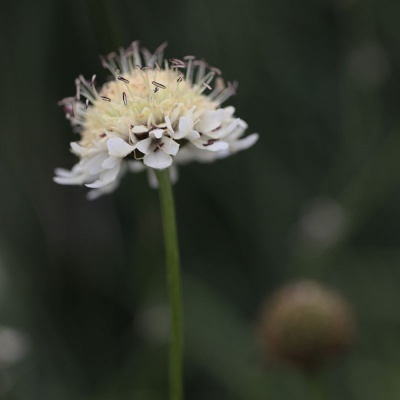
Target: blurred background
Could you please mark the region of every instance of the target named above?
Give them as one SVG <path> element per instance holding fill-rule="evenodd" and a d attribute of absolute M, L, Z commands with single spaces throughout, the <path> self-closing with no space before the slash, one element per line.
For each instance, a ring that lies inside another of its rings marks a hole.
<path fill-rule="evenodd" d="M 180 169 L 180 179 L 175 187 L 184 279 L 186 346 L 185 360 L 186 398 L 190 400 L 309 399 L 400 399 L 400 147 L 400 2 L 393 0 L 197 0 L 144 1 L 80 0 L 2 1 L 0 10 L 1 132 L 0 165 L 0 399 L 162 400 L 166 398 L 168 322 L 162 230 L 156 191 L 149 188 L 145 174 L 129 174 L 114 194 L 89 203 L 85 198 L 86 188 L 58 186 L 52 180 L 54 167 L 70 168 L 77 161 L 69 151 L 69 141 L 77 140 L 56 101 L 75 93 L 74 80 L 78 75 L 107 77 L 97 57 L 137 39 L 151 51 L 167 40 L 166 58 L 194 54 L 221 69 L 226 80 L 239 80 L 238 96 L 227 100 L 249 125 L 248 133 L 260 132 L 260 140 L 252 149 L 211 165 L 192 164 Z M 309 377 L 292 367 L 269 361 L 257 344 L 256 335 L 261 304 L 272 292 L 286 283 L 305 278 L 317 280 L 337 290 L 352 303 L 357 320 L 357 336 L 351 349 L 317 374 L 319 391 L 310 392 Z"/>

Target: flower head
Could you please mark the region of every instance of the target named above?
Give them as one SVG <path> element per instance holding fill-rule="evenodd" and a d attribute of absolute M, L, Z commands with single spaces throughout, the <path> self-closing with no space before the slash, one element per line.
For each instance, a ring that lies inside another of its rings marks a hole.
<path fill-rule="evenodd" d="M 262 311 L 259 332 L 260 341 L 268 355 L 292 364 L 304 370 L 311 371 L 319 367 L 334 356 L 344 352 L 349 346 L 354 338 L 355 322 L 352 310 L 348 302 L 339 293 L 316 282 L 306 280 L 286 285 L 268 299 Z"/>
<path fill-rule="evenodd" d="M 96 88 L 94 75 L 89 82 L 81 76 L 76 81 L 76 95 L 64 99 L 60 102 L 75 131 L 80 133 L 80 141 L 71 143 L 71 151 L 81 159 L 71 170 L 56 169 L 55 182 L 62 184 L 83 184 L 93 189 L 89 194 L 89 199 L 114 190 L 126 170 L 137 171 L 147 169 L 151 175 L 153 169 L 165 169 L 171 167 L 172 178 L 176 179 L 175 165 L 192 161 L 211 162 L 252 146 L 258 140 L 258 134 L 253 134 L 241 139 L 247 126 L 243 120 L 234 117 L 234 107 L 220 108 L 221 104 L 235 92 L 235 84 L 225 84 L 219 70 L 189 55 L 182 60 L 177 59 L 163 60 L 163 52 L 166 44 L 161 45 L 153 54 L 139 46 L 137 41 L 125 50 L 121 49 L 119 54 L 112 53 L 102 59 L 102 64 L 114 77 L 100 88 Z"/>

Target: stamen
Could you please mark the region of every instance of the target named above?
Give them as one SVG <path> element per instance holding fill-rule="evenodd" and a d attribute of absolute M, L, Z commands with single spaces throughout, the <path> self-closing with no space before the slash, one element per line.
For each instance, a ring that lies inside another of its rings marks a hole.
<path fill-rule="evenodd" d="M 89 99 L 86 99 L 85 104 L 85 110 L 87 110 L 89 105 Z"/>
<path fill-rule="evenodd" d="M 184 58 L 188 60 L 186 75 L 186 80 L 192 82 L 192 75 L 193 71 L 192 66 L 194 57 L 192 56 L 187 56 Z"/>
<path fill-rule="evenodd" d="M 79 100 L 80 98 L 80 80 L 78 79 L 75 80 L 76 86 L 76 100 Z"/>
<path fill-rule="evenodd" d="M 183 76 L 180 76 L 177 80 L 178 84 L 180 82 L 182 82 L 183 78 Z"/>
<path fill-rule="evenodd" d="M 164 142 L 161 142 L 161 144 L 160 142 L 154 150 L 154 152 L 156 152 L 161 149 L 164 145 Z"/>
<path fill-rule="evenodd" d="M 184 66 L 185 66 L 185 64 L 182 60 L 174 58 L 173 58 L 169 60 L 172 64 L 176 65 L 177 64 Z"/>
<path fill-rule="evenodd" d="M 108 68 L 108 63 L 106 59 L 103 55 L 101 55 L 99 56 L 101 64 L 103 67 L 104 68 Z"/>
<path fill-rule="evenodd" d="M 127 106 L 127 96 L 125 92 L 124 91 L 122 95 L 123 101 L 125 106 Z"/>
<path fill-rule="evenodd" d="M 67 97 L 63 99 L 58 102 L 57 104 L 61 106 L 63 105 L 64 106 L 69 106 L 75 99 L 75 97 Z"/>
<path fill-rule="evenodd" d="M 101 96 L 102 100 L 106 101 L 107 102 L 111 102 L 111 99 L 110 98 L 105 96 Z"/>
<path fill-rule="evenodd" d="M 207 89 L 211 90 L 212 89 L 211 86 L 206 83 L 203 83 L 203 84 Z"/>
<path fill-rule="evenodd" d="M 152 84 L 157 87 L 162 89 L 166 89 L 166 86 L 162 84 L 155 81 L 152 81 Z"/>
<path fill-rule="evenodd" d="M 162 52 L 168 45 L 168 42 L 163 42 L 155 51 L 156 54 L 158 54 Z"/>
<path fill-rule="evenodd" d="M 218 141 L 220 139 L 210 139 L 206 142 L 208 143 L 204 143 L 203 146 L 206 147 L 211 145 Z"/>
<path fill-rule="evenodd" d="M 229 80 L 227 83 L 232 95 L 236 95 L 236 89 L 238 85 L 237 86 L 237 81 L 236 81 L 233 83 L 232 84 Z"/>
<path fill-rule="evenodd" d="M 204 77 L 207 65 L 205 61 L 201 60 L 197 60 L 193 61 L 193 66 L 194 64 L 197 68 L 198 67 L 196 79 L 196 83 L 201 82 Z"/>
<path fill-rule="evenodd" d="M 94 74 L 91 79 L 90 84 L 90 86 L 93 86 L 94 83 L 96 78 L 96 74 Z"/>
<path fill-rule="evenodd" d="M 218 68 L 214 67 L 210 66 L 212 67 L 209 67 L 210 71 L 212 71 L 219 76 L 223 75 L 222 74 L 222 71 Z"/>
<path fill-rule="evenodd" d="M 117 55 L 117 54 L 115 51 L 110 53 L 106 56 L 108 60 L 109 58 L 110 60 L 115 58 Z"/>

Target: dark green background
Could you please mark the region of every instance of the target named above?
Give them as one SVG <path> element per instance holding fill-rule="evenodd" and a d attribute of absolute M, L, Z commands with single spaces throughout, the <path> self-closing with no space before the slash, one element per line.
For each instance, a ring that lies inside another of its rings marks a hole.
<path fill-rule="evenodd" d="M 76 160 L 69 152 L 69 142 L 76 139 L 56 102 L 74 93 L 74 79 L 78 74 L 105 76 L 97 56 L 138 39 L 151 50 L 167 39 L 167 58 L 193 54 L 220 68 L 227 80 L 239 80 L 238 95 L 228 101 L 249 125 L 248 133 L 260 132 L 260 140 L 254 148 L 212 165 L 193 164 L 180 169 L 181 178 L 175 188 L 184 277 L 186 329 L 186 379 L 188 400 L 310 399 L 307 379 L 291 368 L 265 364 L 254 339 L 257 316 L 262 299 L 287 281 L 306 277 L 317 279 L 341 291 L 353 303 L 358 321 L 358 338 L 349 355 L 340 359 L 320 375 L 321 399 L 365 400 L 400 399 L 400 115 L 400 2 L 396 0 L 238 0 L 104 1 L 5 0 L 0 4 L 0 130 L 0 325 L 17 329 L 29 339 L 29 353 L 14 365 L 0 363 L 0 395 L 5 399 L 38 400 L 105 399 L 166 400 L 167 372 L 167 320 L 162 236 L 157 193 L 149 188 L 144 174 L 127 176 L 116 193 L 88 203 L 83 188 L 58 186 L 52 180 L 54 167 L 71 167 Z M 339 218 L 328 211 L 340 210 L 345 226 L 335 237 L 330 236 Z M 315 229 L 327 231 L 329 240 L 323 241 Z M 315 230 L 306 230 L 311 218 Z"/>

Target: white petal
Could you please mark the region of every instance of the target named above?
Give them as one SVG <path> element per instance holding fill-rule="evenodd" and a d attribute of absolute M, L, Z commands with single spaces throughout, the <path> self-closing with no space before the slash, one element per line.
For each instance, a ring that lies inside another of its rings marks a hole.
<path fill-rule="evenodd" d="M 157 189 L 159 187 L 158 182 L 158 180 L 155 172 L 154 169 L 150 168 L 147 169 L 147 170 L 149 186 L 153 189 Z"/>
<path fill-rule="evenodd" d="M 134 173 L 143 171 L 145 168 L 144 164 L 140 161 L 129 161 L 128 164 L 129 170 Z"/>
<path fill-rule="evenodd" d="M 203 151 L 204 147 L 200 148 L 196 147 L 192 144 L 189 143 L 181 149 L 177 155 L 174 159 L 174 163 L 183 164 L 187 164 L 191 162 L 196 161 L 206 163 L 215 161 L 218 157 L 220 153 L 213 152 L 209 151 Z"/>
<path fill-rule="evenodd" d="M 132 132 L 138 134 L 142 133 L 146 133 L 150 130 L 146 127 L 148 126 L 141 125 L 137 125 L 132 128 Z"/>
<path fill-rule="evenodd" d="M 53 177 L 53 181 L 59 184 L 66 185 L 79 185 L 83 184 L 84 180 L 85 180 L 85 176 L 79 175 L 81 176 L 75 176 L 67 177 L 57 176 Z"/>
<path fill-rule="evenodd" d="M 118 163 L 115 167 L 111 169 L 105 170 L 101 173 L 99 179 L 92 183 L 88 184 L 86 184 L 87 187 L 94 188 L 99 188 L 109 184 L 110 183 L 115 180 L 119 172 L 120 168 L 120 163 Z"/>
<path fill-rule="evenodd" d="M 153 129 L 155 130 L 150 131 L 150 135 L 151 133 L 155 138 L 159 139 L 163 136 L 164 130 L 162 129 Z"/>
<path fill-rule="evenodd" d="M 113 156 L 111 156 L 106 159 L 106 160 L 103 161 L 102 166 L 105 169 L 110 169 L 115 167 L 115 165 L 121 161 L 121 158 Z"/>
<path fill-rule="evenodd" d="M 83 155 L 83 154 L 85 151 L 85 149 L 76 142 L 71 142 L 70 144 L 72 152 L 77 155 Z"/>
<path fill-rule="evenodd" d="M 152 168 L 159 169 L 165 169 L 169 167 L 172 163 L 172 157 L 161 150 L 159 150 L 155 152 L 152 152 L 146 155 L 143 160 L 144 164 Z"/>
<path fill-rule="evenodd" d="M 226 133 L 228 134 L 232 132 L 240 123 L 241 119 L 239 118 L 238 118 L 232 122 L 226 129 Z"/>
<path fill-rule="evenodd" d="M 185 116 L 180 118 L 178 131 L 174 133 L 173 137 L 175 138 L 173 139 L 180 139 L 184 138 L 189 134 L 190 134 L 193 129 L 193 123 L 192 119 Z"/>
<path fill-rule="evenodd" d="M 193 120 L 190 118 L 183 116 L 185 117 L 181 117 L 179 121 L 179 131 L 184 134 L 185 134 L 193 130 Z"/>
<path fill-rule="evenodd" d="M 232 117 L 235 111 L 235 108 L 232 106 L 228 106 L 223 109 L 224 111 L 224 119 L 226 119 Z"/>
<path fill-rule="evenodd" d="M 205 133 L 210 132 L 217 128 L 221 125 L 221 121 L 224 115 L 224 111 L 223 109 L 219 109 L 215 111 L 207 111 L 201 116 L 199 121 L 196 123 L 195 128 L 198 132 Z"/>
<path fill-rule="evenodd" d="M 165 116 L 165 119 L 167 127 L 170 133 L 173 134 L 174 132 L 174 130 L 173 130 L 169 116 Z"/>
<path fill-rule="evenodd" d="M 196 147 L 202 150 L 207 150 L 212 152 L 216 152 L 225 150 L 229 148 L 229 143 L 222 141 L 218 140 L 213 143 L 208 145 L 207 142 L 206 142 L 198 140 L 193 142 L 192 142 Z"/>
<path fill-rule="evenodd" d="M 153 143 L 152 139 L 150 137 L 140 141 L 136 144 L 136 148 L 141 152 L 145 154 L 147 154 L 151 151 Z"/>
<path fill-rule="evenodd" d="M 102 164 L 104 160 L 109 156 L 106 152 L 101 152 L 87 161 L 86 167 L 88 171 L 91 175 L 96 175 L 102 171 Z"/>
<path fill-rule="evenodd" d="M 169 170 L 170 172 L 170 179 L 173 184 L 174 184 L 178 181 L 179 175 L 178 168 L 173 164 L 172 164 Z"/>
<path fill-rule="evenodd" d="M 192 130 L 189 134 L 187 134 L 185 138 L 191 141 L 196 140 L 200 138 L 200 134 L 196 130 Z"/>
<path fill-rule="evenodd" d="M 255 144 L 259 137 L 258 133 L 254 133 L 246 137 L 231 144 L 232 151 L 239 151 L 247 149 L 253 145 Z"/>
<path fill-rule="evenodd" d="M 136 147 L 130 145 L 122 139 L 120 138 L 112 138 L 107 141 L 107 146 L 109 151 L 109 155 L 122 158 L 125 157 L 132 152 L 135 148 Z"/>
<path fill-rule="evenodd" d="M 86 196 L 88 200 L 94 200 L 101 196 L 105 194 L 107 194 L 115 190 L 118 185 L 118 180 L 116 180 L 100 188 L 89 191 Z"/>
<path fill-rule="evenodd" d="M 120 170 L 120 163 L 113 168 L 109 170 L 104 171 L 100 176 L 101 180 L 107 184 L 115 180 Z"/>
<path fill-rule="evenodd" d="M 177 153 L 179 149 L 180 145 L 176 142 L 173 140 L 165 137 L 163 141 L 164 145 L 162 149 L 166 151 L 169 154 L 175 156 Z"/>
<path fill-rule="evenodd" d="M 229 148 L 229 144 L 226 142 L 221 141 L 217 141 L 212 144 L 208 146 L 205 146 L 205 150 L 206 149 L 210 151 L 216 152 L 225 150 Z"/>
<path fill-rule="evenodd" d="M 64 169 L 65 168 L 56 168 L 55 171 L 54 171 L 57 177 L 69 177 L 74 176 L 76 175 L 72 173 L 72 171 Z"/>

